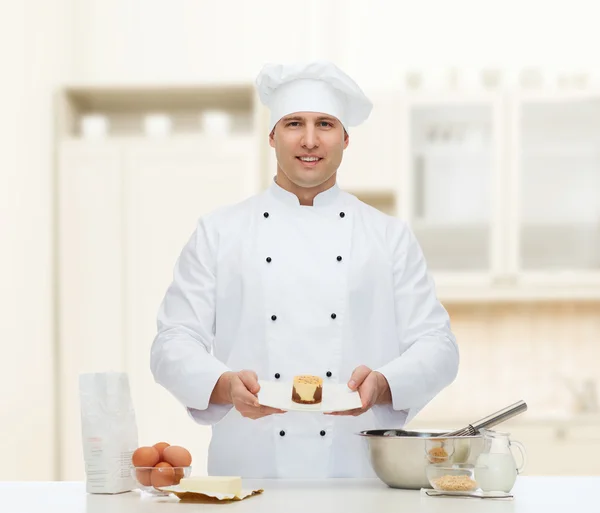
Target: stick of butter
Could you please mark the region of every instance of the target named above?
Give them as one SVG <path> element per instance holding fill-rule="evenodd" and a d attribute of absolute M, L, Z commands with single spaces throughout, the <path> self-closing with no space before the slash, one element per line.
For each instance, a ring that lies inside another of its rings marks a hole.
<path fill-rule="evenodd" d="M 208 492 L 240 496 L 242 491 L 242 482 L 241 477 L 229 476 L 195 476 L 182 478 L 179 484 L 181 490 L 192 492 Z"/>

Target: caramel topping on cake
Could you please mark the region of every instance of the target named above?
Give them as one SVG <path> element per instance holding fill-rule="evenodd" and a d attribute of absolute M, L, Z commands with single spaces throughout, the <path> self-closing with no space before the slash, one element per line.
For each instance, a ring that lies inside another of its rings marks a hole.
<path fill-rule="evenodd" d="M 322 385 L 323 381 L 323 379 L 317 376 L 309 375 L 300 375 L 294 377 L 294 383 L 302 384 L 317 385 Z"/>

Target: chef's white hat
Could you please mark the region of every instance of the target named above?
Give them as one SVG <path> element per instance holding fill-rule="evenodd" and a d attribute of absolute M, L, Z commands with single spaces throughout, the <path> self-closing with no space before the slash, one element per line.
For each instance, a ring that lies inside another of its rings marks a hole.
<path fill-rule="evenodd" d="M 367 119 L 372 109 L 372 103 L 354 81 L 334 64 L 327 61 L 316 61 L 306 64 L 268 64 L 263 67 L 255 81 L 261 102 L 271 110 L 269 133 L 281 118 L 295 112 L 319 112 L 338 118 L 346 130 L 351 126 L 359 125 Z"/>

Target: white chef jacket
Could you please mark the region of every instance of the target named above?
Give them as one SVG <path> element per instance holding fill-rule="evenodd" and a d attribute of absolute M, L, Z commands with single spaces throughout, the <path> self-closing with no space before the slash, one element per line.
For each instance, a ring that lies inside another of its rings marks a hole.
<path fill-rule="evenodd" d="M 223 207 L 201 218 L 176 263 L 173 278 L 158 312 L 158 332 L 151 349 L 151 368 L 155 381 L 167 389 L 186 409 L 197 423 L 213 426 L 208 458 L 208 475 L 237 475 L 249 478 L 373 477 L 364 438 L 355 434 L 364 429 L 401 428 L 456 377 L 460 357 L 447 312 L 437 299 L 420 246 L 405 222 L 381 212 L 335 186 L 315 196 L 313 206 L 301 206 L 297 197 L 273 182 L 267 190 L 240 203 Z M 261 380 L 281 380 L 291 383 L 295 374 L 320 375 L 326 383 L 347 383 L 354 369 L 362 364 L 385 375 L 390 386 L 393 404 L 377 405 L 360 417 L 330 416 L 319 413 L 288 412 L 253 420 L 242 417 L 231 405 L 208 404 L 219 375 L 228 370 L 253 369 Z"/>

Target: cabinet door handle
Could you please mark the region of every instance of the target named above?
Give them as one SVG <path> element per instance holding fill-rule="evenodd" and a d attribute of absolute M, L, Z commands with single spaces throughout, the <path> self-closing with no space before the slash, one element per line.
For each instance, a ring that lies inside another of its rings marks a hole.
<path fill-rule="evenodd" d="M 423 155 L 417 155 L 414 160 L 414 196 L 415 200 L 414 205 L 414 214 L 417 219 L 425 217 L 425 184 L 424 186 L 425 178 L 425 161 Z"/>

